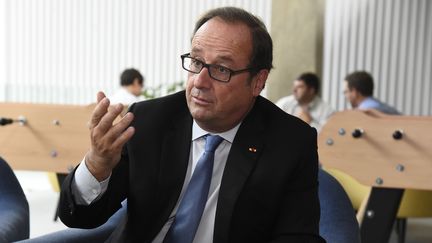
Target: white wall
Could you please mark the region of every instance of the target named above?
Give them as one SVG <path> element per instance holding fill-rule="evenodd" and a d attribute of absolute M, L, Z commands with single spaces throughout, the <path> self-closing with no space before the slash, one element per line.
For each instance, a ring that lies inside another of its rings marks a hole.
<path fill-rule="evenodd" d="M 97 91 L 102 90 L 109 94 L 113 93 L 119 85 L 119 75 L 125 68 L 134 67 L 140 70 L 146 78 L 145 85 L 151 87 L 185 80 L 187 74 L 181 68 L 180 55 L 189 51 L 190 39 L 194 23 L 201 14 L 208 9 L 219 6 L 237 6 L 242 7 L 261 17 L 270 30 L 271 1 L 265 0 L 134 0 L 0 0 L 0 101 L 69 104 L 87 104 L 93 102 Z"/>
<path fill-rule="evenodd" d="M 356 70 L 365 70 L 371 73 L 375 79 L 375 96 L 395 107 L 405 114 L 416 115 L 432 115 L 432 100 L 431 96 L 432 90 L 432 1 L 427 0 L 326 0 L 325 29 L 323 83 L 323 98 L 328 101 L 339 110 L 346 108 L 347 106 L 342 93 L 343 79 L 349 73 Z"/>
<path fill-rule="evenodd" d="M 0 0 L 0 101 L 4 100 L 5 98 L 6 89 L 5 88 L 8 76 L 8 63 L 6 59 L 9 55 L 7 51 L 8 50 L 7 46 L 8 46 L 6 33 L 9 31 L 7 29 L 8 25 L 8 21 L 9 17 L 6 11 L 3 11 L 7 9 L 8 9 L 7 2 L 3 0 Z"/>

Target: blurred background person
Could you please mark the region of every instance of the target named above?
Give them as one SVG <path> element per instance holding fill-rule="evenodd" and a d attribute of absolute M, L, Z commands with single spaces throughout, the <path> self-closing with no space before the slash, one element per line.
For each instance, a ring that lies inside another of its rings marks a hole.
<path fill-rule="evenodd" d="M 362 71 L 356 71 L 349 74 L 345 77 L 344 84 L 344 88 L 343 92 L 347 100 L 351 105 L 353 109 L 362 109 L 360 110 L 375 109 L 386 114 L 399 115 L 402 114 L 394 108 L 387 104 L 373 97 L 374 81 L 372 76 L 368 72 Z"/>
<path fill-rule="evenodd" d="M 137 69 L 131 68 L 123 71 L 120 77 L 120 85 L 121 85 L 120 89 L 115 92 L 111 97 L 109 97 L 111 104 L 115 104 L 119 103 L 123 104 L 127 106 L 133 103 L 144 100 L 144 96 L 142 94 L 144 83 L 144 77 Z"/>
<path fill-rule="evenodd" d="M 294 81 L 292 90 L 293 94 L 282 98 L 276 102 L 276 105 L 289 114 L 296 116 L 317 129 L 318 133 L 329 117 L 334 112 L 330 105 L 323 101 L 318 95 L 320 87 L 320 78 L 314 73 L 307 72 L 302 74 Z"/>

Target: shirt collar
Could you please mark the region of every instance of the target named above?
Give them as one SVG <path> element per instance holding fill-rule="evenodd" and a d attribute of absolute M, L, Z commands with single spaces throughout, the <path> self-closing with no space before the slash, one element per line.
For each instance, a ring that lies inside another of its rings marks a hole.
<path fill-rule="evenodd" d="M 309 108 L 311 109 L 315 107 L 320 101 L 320 97 L 316 95 L 313 99 L 308 105 Z"/>
<path fill-rule="evenodd" d="M 221 133 L 211 133 L 203 129 L 197 124 L 195 120 L 193 121 L 192 140 L 193 141 L 203 136 L 208 134 L 217 135 L 221 136 L 225 140 L 231 143 L 232 143 L 241 123 L 237 124 L 236 126 L 231 129 Z"/>

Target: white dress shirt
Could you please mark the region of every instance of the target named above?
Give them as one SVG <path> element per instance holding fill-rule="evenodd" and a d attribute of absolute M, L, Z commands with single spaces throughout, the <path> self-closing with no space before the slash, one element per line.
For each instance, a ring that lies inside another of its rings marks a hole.
<path fill-rule="evenodd" d="M 239 123 L 237 126 L 225 132 L 211 135 L 220 135 L 224 139 L 215 151 L 215 156 L 212 179 L 210 186 L 208 199 L 199 225 L 194 239 L 194 243 L 209 243 L 213 242 L 213 237 L 215 217 L 218 197 L 222 176 L 231 146 L 240 125 Z M 107 189 L 109 178 L 102 182 L 98 182 L 89 171 L 85 165 L 83 160 L 76 170 L 74 179 L 72 183 L 72 190 L 77 204 L 86 205 L 99 198 Z M 170 215 L 169 219 L 155 238 L 152 243 L 162 243 L 172 223 L 180 202 L 185 192 L 197 163 L 204 151 L 205 145 L 205 140 L 203 136 L 209 133 L 198 126 L 194 120 L 192 130 L 192 139 L 190 155 L 187 172 L 180 196 L 174 209 Z"/>
<path fill-rule="evenodd" d="M 308 105 L 309 115 L 312 117 L 312 121 L 310 123 L 311 126 L 317 129 L 318 133 L 322 127 L 334 111 L 328 103 L 324 102 L 320 97 L 316 96 Z M 295 116 L 297 114 L 300 112 L 301 107 L 300 105 L 293 95 L 292 95 L 281 98 L 277 103 L 276 101 L 276 105 L 287 113 Z"/>
<path fill-rule="evenodd" d="M 144 96 L 140 95 L 141 96 L 136 96 L 128 91 L 126 88 L 122 87 L 120 89 L 116 91 L 113 95 L 109 97 L 110 103 L 112 105 L 120 103 L 124 105 L 130 105 L 136 102 L 143 101 L 144 99 L 145 101 Z"/>

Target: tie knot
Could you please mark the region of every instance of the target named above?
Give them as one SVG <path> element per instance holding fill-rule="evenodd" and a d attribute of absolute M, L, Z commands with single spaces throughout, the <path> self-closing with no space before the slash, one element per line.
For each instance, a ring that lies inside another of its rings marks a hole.
<path fill-rule="evenodd" d="M 205 150 L 207 152 L 214 152 L 218 146 L 223 140 L 223 138 L 217 135 L 208 135 L 204 138 L 206 139 Z"/>

